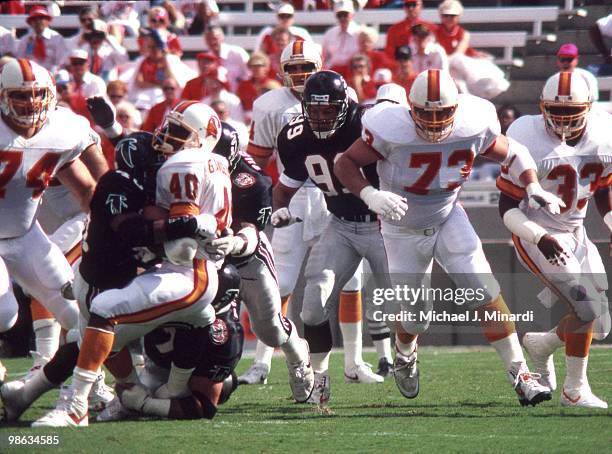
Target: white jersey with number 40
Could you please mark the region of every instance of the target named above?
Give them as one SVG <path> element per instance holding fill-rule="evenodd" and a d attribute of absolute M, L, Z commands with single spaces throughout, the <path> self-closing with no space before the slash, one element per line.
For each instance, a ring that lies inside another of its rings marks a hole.
<path fill-rule="evenodd" d="M 43 126 L 33 137 L 26 139 L 15 132 L 0 118 L 0 239 L 23 236 L 36 220 L 36 213 L 41 196 L 58 170 L 78 157 L 90 145 L 99 141 L 99 137 L 91 129 L 87 120 L 83 117 L 75 114 L 69 109 L 60 107 L 49 113 L 48 118 Z"/>
<path fill-rule="evenodd" d="M 362 139 L 376 151 L 380 159 L 377 166 L 381 189 L 406 197 L 409 207 L 405 216 L 399 221 L 385 221 L 393 224 L 414 229 L 422 229 L 441 224 L 449 215 L 456 201 L 460 188 L 469 176 L 475 156 L 488 150 L 495 142 L 500 133 L 500 127 L 494 106 L 488 101 L 471 95 L 461 94 L 459 98 L 454 123 L 454 128 L 450 135 L 438 144 L 424 140 L 418 134 L 408 106 L 392 105 L 366 111 L 362 120 Z"/>
<path fill-rule="evenodd" d="M 196 215 L 202 213 L 213 214 L 217 219 L 217 225 L 219 232 L 232 224 L 231 207 L 231 181 L 229 177 L 228 162 L 224 157 L 211 153 L 207 153 L 200 149 L 185 149 L 173 155 L 162 165 L 157 175 L 156 204 L 178 215 L 187 214 Z"/>
<path fill-rule="evenodd" d="M 510 127 L 507 134 L 528 148 L 537 165 L 538 179 L 545 190 L 555 194 L 563 200 L 567 207 L 561 209 L 561 214 L 553 215 L 546 210 L 530 210 L 524 199 L 524 189 L 521 183 L 512 179 L 507 173 L 502 173 L 497 182 L 498 188 L 510 197 L 523 200 L 520 207 L 530 219 L 546 228 L 562 231 L 572 231 L 582 224 L 587 211 L 588 201 L 597 189 L 612 185 L 612 115 L 602 111 L 592 111 L 587 115 L 586 132 L 574 146 L 568 145 L 546 129 L 542 115 L 534 115 L 519 117 Z"/>

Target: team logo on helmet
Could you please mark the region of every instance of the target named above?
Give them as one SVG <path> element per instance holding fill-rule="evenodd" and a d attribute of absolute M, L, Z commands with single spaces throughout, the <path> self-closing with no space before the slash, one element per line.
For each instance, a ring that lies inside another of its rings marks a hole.
<path fill-rule="evenodd" d="M 246 173 L 240 173 L 234 178 L 234 182 L 239 188 L 244 189 L 251 187 L 256 183 L 256 180 L 254 176 L 250 174 Z"/>
<path fill-rule="evenodd" d="M 212 324 L 210 328 L 209 334 L 212 343 L 216 345 L 224 345 L 229 339 L 229 330 L 225 321 L 217 318 Z"/>
<path fill-rule="evenodd" d="M 207 127 L 207 134 L 214 137 L 218 137 L 219 131 L 221 130 L 221 126 L 219 118 L 215 116 L 212 116 L 209 120 Z"/>

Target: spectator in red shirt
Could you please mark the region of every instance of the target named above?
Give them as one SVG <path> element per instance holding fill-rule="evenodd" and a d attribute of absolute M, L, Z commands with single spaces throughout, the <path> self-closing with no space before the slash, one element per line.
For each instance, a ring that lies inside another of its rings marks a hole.
<path fill-rule="evenodd" d="M 397 63 L 397 68 L 393 75 L 393 82 L 401 86 L 405 89 L 407 94 L 409 94 L 412 85 L 415 79 L 418 74 L 413 70 L 412 63 L 412 51 L 410 46 L 401 46 L 395 50 L 395 59 Z"/>
<path fill-rule="evenodd" d="M 394 69 L 395 63 L 392 58 L 388 57 L 384 52 L 375 49 L 379 36 L 378 32 L 373 27 L 363 26 L 361 31 L 358 36 L 359 53 L 365 55 L 369 58 L 371 66 L 371 73 L 373 74 L 377 69 L 384 68 Z"/>
<path fill-rule="evenodd" d="M 180 100 L 178 94 L 179 86 L 177 82 L 174 78 L 168 78 L 162 83 L 162 88 L 164 96 L 164 100 L 151 108 L 146 118 L 141 127 L 141 130 L 151 132 L 155 131 L 162 123 L 165 116 Z"/>
<path fill-rule="evenodd" d="M 377 88 L 371 76 L 371 67 L 370 62 L 367 56 L 363 54 L 356 54 L 351 58 L 350 67 L 351 75 L 348 81 L 350 86 L 355 89 L 359 102 L 362 103 L 366 100 L 375 98 Z"/>
<path fill-rule="evenodd" d="M 157 30 L 160 36 L 166 43 L 168 52 L 172 53 L 181 57 L 183 53 L 179 38 L 176 34 L 170 32 L 168 29 L 170 22 L 167 10 L 158 6 L 150 9 L 148 15 L 148 27 L 153 30 Z M 142 44 L 142 38 L 139 37 L 139 44 Z"/>
<path fill-rule="evenodd" d="M 8 14 L 10 15 L 25 14 L 25 6 L 22 0 L 8 0 L 0 3 L 0 14 Z"/>
<path fill-rule="evenodd" d="M 395 24 L 390 27 L 387 33 L 387 39 L 385 48 L 385 52 L 390 58 L 394 57 L 396 48 L 410 43 L 412 36 L 411 27 L 419 23 L 428 25 L 430 30 L 435 31 L 436 27 L 433 23 L 420 19 L 420 16 L 422 8 L 422 0 L 404 0 L 404 9 L 406 13 L 406 18 L 402 21 Z"/>
<path fill-rule="evenodd" d="M 276 26 L 269 26 L 264 28 L 259 34 L 254 48 L 264 52 L 269 55 L 271 55 L 279 52 L 271 35 L 274 28 L 279 27 L 287 29 L 291 35 L 291 39 L 298 38 L 305 40 L 313 40 L 307 30 L 301 27 L 294 26 L 294 8 L 289 4 L 282 4 L 277 11 L 277 17 L 278 21 Z"/>
<path fill-rule="evenodd" d="M 204 83 L 205 75 L 210 73 L 211 70 L 217 67 L 219 61 L 217 56 L 211 52 L 202 52 L 196 55 L 200 75 L 197 77 L 188 81 L 183 90 L 181 95 L 181 99 L 188 100 L 200 100 L 207 96 L 205 85 Z"/>
<path fill-rule="evenodd" d="M 262 94 L 272 89 L 281 87 L 281 84 L 276 80 L 268 77 L 270 66 L 270 60 L 263 52 L 254 52 L 251 56 L 247 64 L 252 76 L 247 80 L 241 82 L 238 87 L 237 94 L 241 101 L 246 117 L 246 123 L 250 122 L 250 115 L 254 100 Z"/>
<path fill-rule="evenodd" d="M 456 53 L 460 53 L 474 57 L 485 57 L 489 55 L 469 47 L 470 33 L 458 24 L 463 11 L 463 7 L 461 3 L 454 0 L 450 1 L 444 1 L 439 7 L 439 11 L 441 23 L 434 32 L 437 41 L 445 50 L 449 58 Z"/>

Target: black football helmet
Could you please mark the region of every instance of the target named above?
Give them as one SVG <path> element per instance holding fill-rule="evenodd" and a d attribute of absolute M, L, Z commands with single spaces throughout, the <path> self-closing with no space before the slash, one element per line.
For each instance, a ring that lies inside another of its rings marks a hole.
<path fill-rule="evenodd" d="M 152 145 L 153 136 L 150 132 L 139 131 L 130 134 L 118 142 L 115 148 L 115 159 L 116 169 L 126 173 L 138 183 L 144 190 L 149 201 L 155 201 L 156 179 L 157 172 L 165 160 L 164 156 L 157 152 Z"/>
<path fill-rule="evenodd" d="M 345 79 L 339 74 L 333 71 L 325 70 L 313 74 L 306 80 L 302 98 L 302 105 L 305 118 L 308 120 L 311 130 L 318 139 L 326 139 L 333 135 L 344 123 L 346 119 L 349 105 L 348 88 Z"/>
<path fill-rule="evenodd" d="M 219 154 L 227 159 L 229 163 L 229 170 L 231 174 L 236 167 L 240 159 L 239 146 L 239 139 L 237 131 L 229 124 L 223 121 L 221 123 L 222 129 L 221 136 L 217 144 L 213 150 L 213 153 Z"/>

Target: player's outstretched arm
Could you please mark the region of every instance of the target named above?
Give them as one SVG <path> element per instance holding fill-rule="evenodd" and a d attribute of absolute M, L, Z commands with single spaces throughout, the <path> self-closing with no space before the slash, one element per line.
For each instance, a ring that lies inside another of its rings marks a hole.
<path fill-rule="evenodd" d="M 96 185 L 94 179 L 85 165 L 80 159 L 75 159 L 65 167 L 58 171 L 57 176 L 60 181 L 75 197 L 79 201 L 82 210 L 87 214 L 90 210 L 90 205 Z M 92 147 L 98 148 L 94 143 L 84 151 L 86 152 Z"/>
<path fill-rule="evenodd" d="M 295 193 L 298 191 L 299 187 L 291 187 L 286 185 L 279 181 L 273 189 L 273 212 L 271 218 L 271 223 L 273 227 L 278 228 L 286 227 L 302 220 L 298 217 L 294 217 L 290 212 L 288 208 L 290 202 Z"/>
<path fill-rule="evenodd" d="M 80 158 L 83 162 L 91 174 L 95 181 L 97 181 L 109 170 L 108 165 L 104 156 L 101 149 L 96 145 L 92 145 L 85 150 L 81 155 Z"/>

